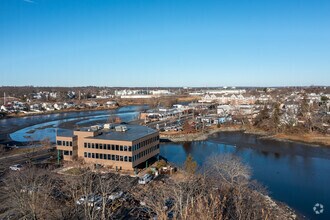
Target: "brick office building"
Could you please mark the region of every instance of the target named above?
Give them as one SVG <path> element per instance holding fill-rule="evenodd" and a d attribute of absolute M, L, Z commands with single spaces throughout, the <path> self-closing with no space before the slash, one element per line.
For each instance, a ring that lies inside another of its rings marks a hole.
<path fill-rule="evenodd" d="M 58 131 L 56 137 L 56 146 L 64 160 L 73 160 L 81 157 L 87 163 L 92 163 L 119 169 L 132 170 L 139 165 L 146 163 L 150 159 L 159 155 L 159 133 L 158 131 L 145 126 L 131 125 L 119 125 L 115 127 L 111 127 L 107 124 L 102 129 L 97 126 L 94 126 L 82 128 L 71 131 L 66 130 Z"/>

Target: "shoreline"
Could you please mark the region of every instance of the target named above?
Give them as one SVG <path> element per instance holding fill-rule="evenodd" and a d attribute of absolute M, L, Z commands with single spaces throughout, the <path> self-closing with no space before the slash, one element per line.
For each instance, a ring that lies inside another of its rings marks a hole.
<path fill-rule="evenodd" d="M 11 139 L 10 134 L 22 129 L 42 123 L 45 123 L 58 120 L 59 119 L 45 119 L 41 121 L 29 122 L 27 122 L 23 125 L 15 125 L 9 128 L 7 128 L 2 132 L 4 133 L 0 133 L 0 144 L 4 145 L 13 146 L 15 145 L 24 146 L 28 144 L 28 142 L 22 142 L 16 141 Z M 90 112 L 93 116 L 93 113 L 98 111 L 117 110 L 120 108 L 129 106 L 131 105 L 126 105 L 128 106 L 119 106 L 113 109 L 107 108 L 109 109 L 86 109 L 82 110 L 66 111 L 48 112 L 44 112 L 40 114 L 26 115 L 22 115 L 13 117 L 1 118 L 0 120 L 13 119 L 17 118 L 18 119 L 25 117 L 42 116 L 52 115 L 57 114 L 86 112 Z M 67 119 L 76 118 L 73 116 L 68 116 L 60 119 Z M 90 115 L 85 115 L 88 116 Z M 81 119 L 76 119 L 79 120 Z"/>
<path fill-rule="evenodd" d="M 314 140 L 319 138 L 328 139 L 325 141 L 330 141 L 330 136 L 323 136 L 319 137 L 312 134 L 304 134 L 296 135 L 284 134 L 280 133 L 275 135 L 264 131 L 258 130 L 253 130 L 241 127 L 234 127 L 226 127 L 218 128 L 210 130 L 203 132 L 199 132 L 187 134 L 179 133 L 173 134 L 160 133 L 160 138 L 165 142 L 181 142 L 202 141 L 206 140 L 213 134 L 223 132 L 243 132 L 244 134 L 248 134 L 260 136 L 258 138 L 262 139 L 286 142 L 298 143 L 326 147 L 330 147 L 330 143 Z M 306 139 L 306 135 L 309 138 L 316 138 L 314 139 Z"/>
<path fill-rule="evenodd" d="M 174 132 L 175 133 L 160 132 L 160 139 L 162 139 L 162 142 L 182 142 L 201 141 L 206 140 L 213 134 L 221 132 L 242 132 L 246 134 L 256 135 L 261 136 L 257 138 L 263 139 L 304 144 L 327 147 L 330 147 L 330 136 L 310 133 L 304 134 L 286 134 L 284 133 L 272 134 L 268 132 L 260 130 L 253 128 L 241 126 L 224 126 L 224 127 L 208 129 L 203 132 L 190 133 Z M 17 145 L 24 145 L 25 142 L 19 142 L 15 141 L 10 138 L 10 134 L 20 129 L 38 124 L 41 122 L 36 122 L 34 123 L 28 123 L 22 126 L 16 126 L 12 128 L 5 131 L 4 133 L 0 134 L 0 140 L 2 144 Z M 33 116 L 37 116 L 58 114 L 76 112 L 91 112 L 112 110 L 116 110 L 121 107 L 127 107 L 125 106 L 118 106 L 114 108 L 108 108 L 84 109 L 65 111 L 47 112 L 43 112 L 39 114 L 27 115 L 21 115 L 10 118 L 19 118 Z M 48 120 L 44 120 L 43 123 L 45 122 L 54 121 L 50 119 Z M 73 118 L 69 117 L 65 119 Z M 2 118 L 5 119 L 10 119 L 8 118 Z"/>
<path fill-rule="evenodd" d="M 101 108 L 93 108 L 87 109 L 89 108 L 79 109 L 73 109 L 61 110 L 57 110 L 46 112 L 48 111 L 37 112 L 33 112 L 26 114 L 27 113 L 15 114 L 16 113 L 9 114 L 2 118 L 0 120 L 5 119 L 16 118 L 20 118 L 32 116 L 49 115 L 64 113 L 79 112 L 98 111 L 115 110 L 122 107 L 127 107 L 125 106 L 115 106 L 117 107 Z M 129 106 L 128 104 L 127 106 Z"/>

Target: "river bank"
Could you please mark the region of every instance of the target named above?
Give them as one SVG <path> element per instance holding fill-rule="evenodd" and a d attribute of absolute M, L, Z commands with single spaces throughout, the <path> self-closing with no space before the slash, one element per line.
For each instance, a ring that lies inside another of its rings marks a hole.
<path fill-rule="evenodd" d="M 252 128 L 249 128 L 241 126 L 225 126 L 227 127 L 213 128 L 199 132 L 186 134 L 181 132 L 160 132 L 160 138 L 165 141 L 179 142 L 200 141 L 207 140 L 209 136 L 215 133 L 222 132 L 235 132 L 240 131 L 247 134 L 251 134 L 261 136 L 258 138 L 280 141 L 291 142 L 295 142 L 313 145 L 324 146 L 330 147 L 330 135 L 324 135 L 315 133 L 299 134 L 285 134 L 283 133 L 273 134 L 260 130 Z"/>
<path fill-rule="evenodd" d="M 90 111 L 79 111 L 63 112 L 59 112 L 51 114 L 35 115 L 31 115 L 24 117 L 9 118 L 0 120 L 0 144 L 5 145 L 11 146 L 16 145 L 23 145 L 26 143 L 17 141 L 11 139 L 11 134 L 19 130 L 23 129 L 43 123 L 53 122 L 61 120 L 59 127 L 64 128 L 72 129 L 74 125 L 82 120 L 95 117 L 100 119 L 100 116 L 103 116 L 101 120 L 106 121 L 107 115 L 116 114 L 122 115 L 129 114 L 140 110 L 146 108 L 146 106 L 126 106 L 118 109 L 113 110 L 109 109 L 101 109 Z M 31 128 L 31 131 L 28 131 L 27 134 L 33 133 L 41 129 L 35 128 Z M 92 120 L 91 124 L 97 122 L 96 120 Z M 51 127 L 48 125 L 44 125 L 48 127 L 46 128 Z M 128 120 L 132 120 L 130 117 Z"/>
<path fill-rule="evenodd" d="M 103 107 L 91 108 L 73 109 L 66 109 L 62 110 L 46 111 L 35 112 L 19 113 L 12 113 L 8 114 L 4 117 L 1 119 L 17 118 L 33 116 L 48 115 L 64 113 L 79 112 L 98 111 L 115 110 L 119 108 L 120 107 L 126 107 L 124 106 L 115 106 L 111 107 Z"/>

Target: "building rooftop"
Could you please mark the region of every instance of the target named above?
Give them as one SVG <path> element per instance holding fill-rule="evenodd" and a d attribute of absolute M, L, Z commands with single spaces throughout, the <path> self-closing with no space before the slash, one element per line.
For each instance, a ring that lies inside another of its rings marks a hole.
<path fill-rule="evenodd" d="M 157 133 L 158 131 L 154 129 L 145 126 L 135 125 L 124 125 L 128 128 L 127 129 L 126 131 L 117 131 L 114 129 L 104 129 L 100 130 L 100 134 L 93 137 L 86 137 L 89 139 L 95 139 L 108 140 L 127 141 L 134 141 L 144 137 L 151 134 Z"/>
<path fill-rule="evenodd" d="M 62 137 L 73 137 L 74 135 L 72 130 L 64 129 L 59 129 L 58 131 L 57 129 L 57 134 L 55 135 Z"/>

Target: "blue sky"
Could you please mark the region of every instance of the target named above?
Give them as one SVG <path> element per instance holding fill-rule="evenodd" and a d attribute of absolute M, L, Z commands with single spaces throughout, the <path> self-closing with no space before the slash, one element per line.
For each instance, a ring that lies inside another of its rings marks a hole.
<path fill-rule="evenodd" d="M 70 86 L 86 86 L 90 85 L 101 86 L 287 86 L 330 85 L 330 1 L 326 0 L 215 0 L 147 0 L 143 1 L 135 0 L 51 0 L 0 0 L 0 85 Z"/>

